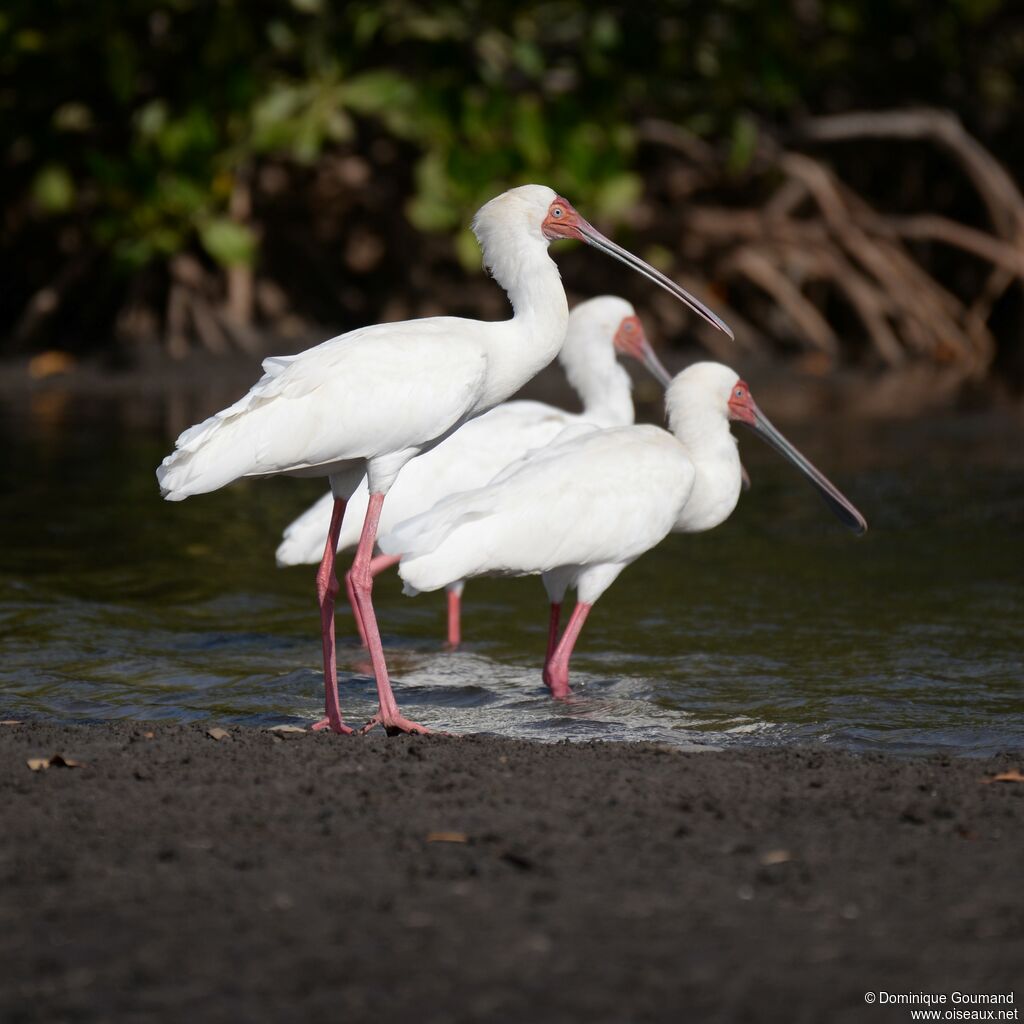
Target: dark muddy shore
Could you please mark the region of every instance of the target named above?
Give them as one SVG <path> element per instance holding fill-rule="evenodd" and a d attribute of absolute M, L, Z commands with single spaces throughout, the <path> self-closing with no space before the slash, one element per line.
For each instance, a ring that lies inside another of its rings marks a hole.
<path fill-rule="evenodd" d="M 1020 769 L 1019 760 L 901 760 L 815 748 L 686 753 L 642 745 L 538 745 L 483 737 L 355 740 L 234 728 L 218 742 L 201 727 L 125 724 L 73 728 L 33 724 L 0 727 L 3 835 L 0 841 L 0 1019 L 6 1022 L 108 1021 L 890 1021 L 909 1019 L 908 1008 L 865 1004 L 865 992 L 1007 993 L 1020 981 L 1024 950 L 1024 782 L 982 782 L 997 772 Z M 31 771 L 26 761 L 58 753 L 84 765 Z"/>

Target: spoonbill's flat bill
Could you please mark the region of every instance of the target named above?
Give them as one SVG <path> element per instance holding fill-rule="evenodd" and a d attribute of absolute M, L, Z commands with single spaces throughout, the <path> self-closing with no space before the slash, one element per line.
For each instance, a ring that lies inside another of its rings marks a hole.
<path fill-rule="evenodd" d="M 672 380 L 649 343 L 640 320 L 631 304 L 616 296 L 600 296 L 581 303 L 570 311 L 567 334 L 557 358 L 582 404 L 582 413 L 574 414 L 545 403 L 523 400 L 506 402 L 462 426 L 447 439 L 406 466 L 393 484 L 381 513 L 379 531 L 384 534 L 403 521 L 428 509 L 450 494 L 479 487 L 491 481 L 502 470 L 531 451 L 549 444 L 569 426 L 590 425 L 603 428 L 634 423 L 631 379 L 615 355 L 639 360 L 664 388 Z M 287 527 L 275 556 L 279 566 L 317 563 L 322 557 L 326 524 L 330 521 L 334 497 L 328 492 Z M 365 476 L 348 502 L 338 541 L 338 552 L 355 547 L 370 494 Z M 460 601 L 463 585 L 461 580 L 448 585 L 448 642 L 453 648 L 461 642 Z M 397 556 L 375 556 L 370 567 L 374 575 L 397 562 Z"/>
<path fill-rule="evenodd" d="M 156 472 L 163 495 L 173 501 L 216 489 L 240 478 L 283 474 L 328 477 L 335 502 L 317 579 L 324 664 L 326 720 L 318 724 L 348 734 L 338 705 L 333 602 L 338 589 L 334 561 L 346 502 L 365 473 L 370 494 L 351 573 L 354 607 L 363 624 L 378 690 L 379 710 L 363 730 L 380 723 L 389 733 L 427 731 L 401 714 L 391 688 L 372 601 L 371 563 L 383 502 L 402 467 L 468 421 L 509 397 L 557 355 L 566 333 L 568 310 L 558 271 L 546 248 L 552 240 L 575 237 L 613 256 L 668 290 L 709 322 L 731 334 L 714 314 L 663 274 L 604 237 L 547 186 L 527 185 L 507 191 L 482 207 L 472 225 L 492 275 L 507 292 L 515 313 L 509 321 L 489 323 L 446 316 L 371 326 L 342 335 L 295 356 L 267 359 L 262 379 L 235 404 L 184 432 Z"/>
<path fill-rule="evenodd" d="M 452 496 L 380 539 L 382 551 L 401 555 L 399 571 L 408 592 L 432 591 L 453 580 L 483 575 L 543 575 L 554 604 L 570 585 L 577 590 L 577 603 L 560 641 L 550 644 L 543 677 L 556 698 L 569 694 L 569 659 L 591 607 L 626 567 L 672 532 L 702 532 L 720 524 L 734 511 L 742 486 L 741 464 L 729 421 L 744 422 L 807 475 L 842 522 L 859 535 L 867 524 L 855 507 L 774 428 L 756 405 L 745 382 L 733 371 L 718 363 L 698 363 L 679 373 L 665 394 L 671 432 L 652 426 L 626 426 L 597 431 L 554 444 L 524 459 L 486 487 Z M 552 634 L 556 636 L 557 620 L 552 616 Z"/>

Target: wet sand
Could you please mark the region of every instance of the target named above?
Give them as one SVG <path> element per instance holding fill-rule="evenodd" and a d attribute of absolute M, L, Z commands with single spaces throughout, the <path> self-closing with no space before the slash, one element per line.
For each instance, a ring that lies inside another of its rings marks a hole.
<path fill-rule="evenodd" d="M 1016 993 L 1024 999 L 1024 782 L 981 782 L 997 772 L 1023 769 L 1019 756 L 992 760 L 898 759 L 815 748 L 689 753 L 638 744 L 541 745 L 486 737 L 346 739 L 231 727 L 228 739 L 211 739 L 205 727 L 130 724 L 84 727 L 0 726 L 0 1019 L 6 1022 L 107 1021 L 777 1021 L 882 1022 L 910 1019 L 908 1008 L 865 1004 L 865 991 Z M 59 753 L 83 765 L 31 771 L 26 761 Z"/>

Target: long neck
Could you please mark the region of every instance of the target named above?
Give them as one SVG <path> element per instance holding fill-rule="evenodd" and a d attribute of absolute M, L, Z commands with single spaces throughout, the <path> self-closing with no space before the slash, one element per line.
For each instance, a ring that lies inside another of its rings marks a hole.
<path fill-rule="evenodd" d="M 606 346 L 604 352 L 579 353 L 575 350 L 568 351 L 568 342 L 562 353 L 562 361 L 568 380 L 579 395 L 583 406 L 583 415 L 585 419 L 601 426 L 621 426 L 633 424 L 635 416 L 631 392 L 632 386 L 629 374 L 616 360 L 612 350 Z"/>
<path fill-rule="evenodd" d="M 736 441 L 729 428 L 728 420 L 722 415 L 707 417 L 699 415 L 699 410 L 694 410 L 694 415 L 675 418 L 672 425 L 673 433 L 685 446 L 696 471 L 693 488 L 676 528 L 683 532 L 699 532 L 713 528 L 729 517 L 738 502 L 742 483 L 741 465 Z"/>
<path fill-rule="evenodd" d="M 488 375 L 484 405 L 489 406 L 505 400 L 531 379 L 555 357 L 564 341 L 568 323 L 568 306 L 558 269 L 548 254 L 546 244 L 539 240 L 532 240 L 519 246 L 517 251 L 491 263 L 493 276 L 506 291 L 513 308 L 513 317 L 497 331 L 486 333 L 483 339 L 487 351 Z"/>

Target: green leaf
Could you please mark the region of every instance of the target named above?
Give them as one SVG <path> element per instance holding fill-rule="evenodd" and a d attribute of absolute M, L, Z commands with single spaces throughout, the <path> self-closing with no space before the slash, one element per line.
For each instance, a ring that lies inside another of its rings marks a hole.
<path fill-rule="evenodd" d="M 217 262 L 225 266 L 251 265 L 255 257 L 257 246 L 257 239 L 249 227 L 224 217 L 207 220 L 199 226 L 199 237 L 204 248 Z"/>
<path fill-rule="evenodd" d="M 643 182 L 639 175 L 631 173 L 621 173 L 598 185 L 594 197 L 595 207 L 602 216 L 614 220 L 619 219 L 635 206 L 643 191 Z"/>
<path fill-rule="evenodd" d="M 136 112 L 134 120 L 136 129 L 140 136 L 148 140 L 153 140 L 157 139 L 166 126 L 168 118 L 168 111 L 166 103 L 161 100 L 153 100 L 143 106 Z"/>
<path fill-rule="evenodd" d="M 74 205 L 76 194 L 74 182 L 67 168 L 58 164 L 50 164 L 41 169 L 37 174 L 32 184 L 32 194 L 36 203 L 47 213 L 56 214 L 67 212 Z"/>
<path fill-rule="evenodd" d="M 413 84 L 396 72 L 382 70 L 371 72 L 351 78 L 338 89 L 338 100 L 355 113 L 380 119 L 387 129 L 397 136 L 403 138 L 416 138 L 431 130 L 430 119 L 426 118 Z"/>
<path fill-rule="evenodd" d="M 388 111 L 396 105 L 413 102 L 415 95 L 414 87 L 402 76 L 395 72 L 382 70 L 367 73 L 348 79 L 340 88 L 340 97 L 345 104 L 356 112 L 366 114 L 379 114 Z"/>
<path fill-rule="evenodd" d="M 543 73 L 545 66 L 544 56 L 540 48 L 530 41 L 518 40 L 513 44 L 513 53 L 516 64 L 523 73 L 532 78 L 537 78 Z"/>
<path fill-rule="evenodd" d="M 752 118 L 742 113 L 734 119 L 728 163 L 729 170 L 734 173 L 741 173 L 748 168 L 753 158 L 757 146 L 758 134 L 757 124 Z"/>
<path fill-rule="evenodd" d="M 461 265 L 468 270 L 478 269 L 481 265 L 482 257 L 478 241 L 468 228 L 464 228 L 455 235 L 455 248 L 457 257 Z"/>
<path fill-rule="evenodd" d="M 148 240 L 139 238 L 124 238 L 117 241 L 114 246 L 114 257 L 129 270 L 136 270 L 148 263 L 155 255 L 154 247 Z"/>
<path fill-rule="evenodd" d="M 412 224 L 420 230 L 431 231 L 450 230 L 460 225 L 462 212 L 457 203 L 453 201 L 451 182 L 443 156 L 436 152 L 431 152 L 418 162 L 415 173 L 418 186 L 417 194 L 408 206 L 407 214 Z"/>
<path fill-rule="evenodd" d="M 643 254 L 643 258 L 652 266 L 664 273 L 670 273 L 675 265 L 675 258 L 672 252 L 667 247 L 660 245 L 654 244 L 646 247 Z"/>
<path fill-rule="evenodd" d="M 594 46 L 604 49 L 610 49 L 618 44 L 621 36 L 620 30 L 615 14 L 609 11 L 602 11 L 594 17 L 591 28 L 591 39 Z"/>
<path fill-rule="evenodd" d="M 287 23 L 281 20 L 271 20 L 266 27 L 266 34 L 269 41 L 276 50 L 282 53 L 290 53 L 294 51 L 296 44 L 296 37 L 292 30 Z"/>
<path fill-rule="evenodd" d="M 545 135 L 545 124 L 539 101 L 534 96 L 522 96 L 517 103 L 513 127 L 515 144 L 530 167 L 540 168 L 546 166 L 550 158 L 550 153 Z"/>

